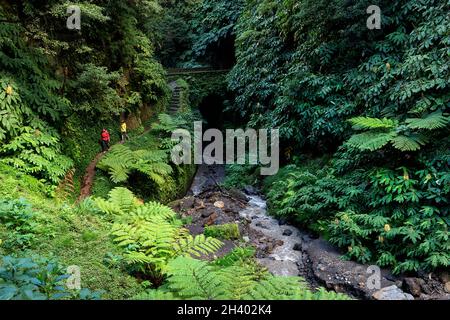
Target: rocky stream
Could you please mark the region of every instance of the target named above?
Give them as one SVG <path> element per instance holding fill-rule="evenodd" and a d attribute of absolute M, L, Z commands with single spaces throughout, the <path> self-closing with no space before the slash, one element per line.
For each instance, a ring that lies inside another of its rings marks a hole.
<path fill-rule="evenodd" d="M 253 187 L 247 187 L 242 190 L 225 190 L 220 185 L 225 175 L 224 167 L 217 165 L 210 166 L 200 165 L 191 187 L 186 197 L 170 204 L 173 208 L 184 217 L 191 216 L 192 222 L 188 227 L 192 234 L 202 234 L 205 226 L 237 223 L 240 229 L 241 239 L 224 241 L 224 245 L 217 256 L 221 256 L 229 252 L 235 247 L 241 245 L 253 245 L 256 249 L 256 257 L 259 263 L 275 275 L 303 277 L 311 289 L 323 286 L 330 290 L 347 294 L 356 299 L 395 300 L 435 300 L 450 299 L 450 286 L 449 273 L 443 272 L 439 274 L 419 274 L 408 276 L 395 276 L 388 270 L 381 269 L 378 277 L 374 272 L 374 266 L 366 265 L 342 259 L 342 253 L 323 239 L 315 237 L 309 233 L 272 217 L 268 214 L 266 201 L 261 193 Z"/>

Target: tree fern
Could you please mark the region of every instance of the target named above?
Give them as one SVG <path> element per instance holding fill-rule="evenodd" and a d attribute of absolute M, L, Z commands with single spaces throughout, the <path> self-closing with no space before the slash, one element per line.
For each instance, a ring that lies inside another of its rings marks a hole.
<path fill-rule="evenodd" d="M 62 154 L 59 135 L 49 128 L 45 128 L 43 123 L 37 122 L 39 128 L 25 127 L 20 129 L 21 133 L 7 143 L 3 144 L 0 148 L 0 155 L 4 156 L 2 161 L 22 171 L 36 176 L 39 178 L 43 178 L 54 184 L 58 184 L 60 181 L 74 165 L 73 161 L 69 158 Z"/>
<path fill-rule="evenodd" d="M 133 210 L 137 208 L 139 203 L 137 199 L 129 189 L 119 187 L 114 189 L 109 192 L 109 199 L 107 200 L 101 198 L 97 198 L 94 200 L 100 211 L 107 214 L 114 215 L 122 215 Z"/>
<path fill-rule="evenodd" d="M 306 289 L 304 282 L 297 277 L 281 277 L 269 276 L 268 278 L 260 282 L 254 287 L 249 291 L 245 298 L 251 300 L 297 300 L 301 298 L 303 293 Z"/>
<path fill-rule="evenodd" d="M 410 118 L 405 121 L 410 129 L 416 129 L 433 130 L 445 128 L 450 122 L 450 118 L 443 116 L 442 112 L 438 111 L 431 114 L 423 118 Z"/>
<path fill-rule="evenodd" d="M 422 119 L 406 119 L 404 123 L 400 124 L 396 120 L 361 117 L 354 118 L 349 120 L 353 125 L 355 130 L 362 130 L 367 129 L 368 131 L 354 135 L 347 141 L 347 145 L 363 151 L 376 151 L 390 144 L 395 148 L 403 152 L 420 150 L 422 146 L 426 145 L 429 140 L 428 135 L 422 130 L 432 131 L 447 126 L 449 122 L 449 118 L 443 116 L 441 112 L 436 112 Z"/>
<path fill-rule="evenodd" d="M 209 300 L 214 300 L 223 299 L 227 293 L 224 284 L 226 282 L 226 278 L 214 271 L 213 267 L 209 266 L 207 262 L 183 257 L 179 257 L 168 264 L 168 268 L 169 282 L 168 287 L 184 299 Z"/>
<path fill-rule="evenodd" d="M 222 242 L 214 238 L 210 237 L 206 237 L 203 235 L 198 235 L 194 237 L 189 234 L 181 239 L 176 243 L 174 245 L 175 250 L 180 254 L 191 255 L 199 257 L 202 255 L 206 255 L 210 253 L 216 252 L 222 246 Z"/>
<path fill-rule="evenodd" d="M 191 236 L 187 230 L 181 227 L 181 223 L 173 210 L 161 204 L 154 202 L 141 204 L 132 192 L 124 188 L 116 188 L 109 193 L 109 200 L 95 199 L 95 203 L 102 212 L 112 215 L 116 221 L 113 225 L 111 233 L 114 243 L 124 250 L 124 259 L 132 269 L 151 275 L 157 283 L 164 275 L 168 261 L 179 256 L 197 256 L 208 255 L 215 252 L 222 246 L 222 242 L 214 238 L 210 238 L 203 235 Z"/>
<path fill-rule="evenodd" d="M 392 139 L 396 137 L 396 133 L 392 131 L 388 132 L 366 132 L 354 135 L 349 139 L 347 143 L 351 146 L 357 148 L 361 150 L 366 150 L 373 151 L 378 150 L 387 145 Z"/>
<path fill-rule="evenodd" d="M 172 172 L 172 168 L 167 162 L 167 154 L 161 150 L 156 151 L 140 150 L 132 151 L 129 147 L 122 145 L 116 145 L 111 148 L 109 153 L 104 156 L 98 164 L 97 167 L 109 173 L 112 181 L 115 183 L 125 182 L 132 171 L 138 171 L 148 176 L 152 180 L 159 184 L 163 184 L 166 176 Z"/>
<path fill-rule="evenodd" d="M 356 117 L 349 120 L 349 122 L 355 127 L 353 128 L 357 130 L 366 129 L 389 129 L 394 128 L 397 124 L 398 123 L 394 120 L 389 119 L 385 118 L 381 119 L 365 117 Z"/>
<path fill-rule="evenodd" d="M 268 275 L 262 280 L 255 278 L 253 274 L 241 266 L 219 267 L 212 265 L 206 261 L 198 260 L 186 257 L 179 257 L 169 262 L 167 268 L 168 272 L 167 289 L 171 291 L 175 297 L 183 299 L 220 300 L 238 299 L 253 300 L 298 300 L 303 299 L 307 300 L 330 299 L 349 299 L 345 295 L 327 292 L 323 289 L 315 293 L 307 289 L 304 280 L 298 277 L 281 277 Z"/>
<path fill-rule="evenodd" d="M 427 140 L 425 136 L 417 135 L 406 136 L 404 135 L 400 135 L 398 136 L 397 136 L 391 140 L 393 146 L 397 149 L 403 151 L 415 151 L 419 150 L 422 146 L 426 144 Z"/>

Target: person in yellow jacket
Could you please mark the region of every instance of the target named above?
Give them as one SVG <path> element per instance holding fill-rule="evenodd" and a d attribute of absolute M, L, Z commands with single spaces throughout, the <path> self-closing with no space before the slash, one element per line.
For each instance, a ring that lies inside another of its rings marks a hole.
<path fill-rule="evenodd" d="M 121 132 L 122 142 L 125 142 L 126 139 L 129 139 L 129 137 L 127 133 L 127 125 L 125 121 L 123 120 L 121 121 L 120 130 Z"/>

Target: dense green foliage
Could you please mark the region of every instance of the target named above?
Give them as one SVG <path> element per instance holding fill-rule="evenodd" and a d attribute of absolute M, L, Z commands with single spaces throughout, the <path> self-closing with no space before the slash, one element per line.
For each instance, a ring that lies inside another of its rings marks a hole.
<path fill-rule="evenodd" d="M 174 130 L 181 128 L 194 129 L 187 125 L 197 118 L 189 109 L 175 116 L 162 113 L 158 114 L 157 121 L 151 122 L 151 128 L 140 134 L 135 136 L 129 141 L 122 145 L 115 145 L 110 150 L 99 162 L 97 166 L 101 171 L 94 186 L 94 194 L 98 196 L 106 196 L 110 190 L 116 186 L 124 186 L 130 189 L 144 199 L 159 201 L 167 203 L 183 195 L 189 186 L 195 170 L 195 165 L 187 165 L 175 166 L 170 160 L 170 152 L 175 144 L 171 139 L 171 135 Z"/>
<path fill-rule="evenodd" d="M 5 228 L 8 233 L 8 238 L 3 240 L 0 244 L 7 249 L 18 248 L 23 249 L 31 245 L 35 237 L 34 233 L 36 232 L 35 222 L 32 220 L 35 214 L 32 210 L 31 205 L 24 199 L 20 199 L 18 200 L 0 200 L 0 223 L 2 224 L 2 228 Z"/>
<path fill-rule="evenodd" d="M 395 272 L 446 268 L 449 264 L 449 196 L 448 192 L 449 158 L 449 95 L 450 73 L 448 1 L 417 0 L 383 1 L 377 3 L 383 13 L 381 30 L 371 30 L 366 27 L 368 1 L 291 1 L 253 0 L 247 2 L 235 27 L 237 64 L 228 76 L 230 89 L 237 93 L 233 109 L 246 118 L 249 126 L 280 129 L 284 160 L 293 163 L 265 182 L 271 209 L 274 214 L 287 217 L 323 235 L 347 251 L 347 256 L 365 262 L 394 267 Z M 326 155 L 326 159 L 307 162 L 302 154 Z"/>
<path fill-rule="evenodd" d="M 237 223 L 206 227 L 204 234 L 194 236 L 182 225 L 187 222 L 163 204 L 183 196 L 196 169 L 194 165 L 176 166 L 170 162 L 171 133 L 180 127 L 191 131 L 201 112 L 210 125 L 227 126 L 224 119 L 255 128 L 280 128 L 282 167 L 277 175 L 261 180 L 258 166 L 228 165 L 226 187 L 262 186 L 273 214 L 306 227 L 343 249 L 347 258 L 391 268 L 397 273 L 449 268 L 450 184 L 450 2 L 446 0 L 379 0 L 383 22 L 380 30 L 370 30 L 366 24 L 370 0 L 173 0 L 103 1 L 85 0 L 69 3 L 81 7 L 81 31 L 66 28 L 67 0 L 36 1 L 2 1 L 0 7 L 0 299 L 97 299 L 101 288 L 104 298 L 175 299 L 346 299 L 343 295 L 307 289 L 303 279 L 272 276 L 256 262 L 254 248 L 237 248 L 221 258 L 213 257 L 225 240 L 238 240 L 241 234 Z M 100 151 L 99 140 L 103 127 L 111 132 L 111 149 L 98 161 L 91 197 L 75 204 L 86 168 Z M 64 283 L 68 276 L 61 265 L 78 265 L 83 271 L 82 291 L 67 290 Z M 181 90 L 179 115 L 165 114 L 172 93 L 168 84 L 173 80 Z M 163 68 L 200 66 L 216 70 L 203 73 L 173 73 L 169 78 Z M 126 120 L 131 139 L 119 145 L 119 123 Z"/>
<path fill-rule="evenodd" d="M 92 292 L 88 289 L 85 289 L 69 291 L 65 286 L 65 281 L 70 277 L 66 273 L 63 267 L 56 262 L 46 260 L 40 257 L 32 259 L 28 258 L 16 258 L 9 256 L 3 256 L 0 265 L 0 300 L 44 300 L 71 299 L 83 300 L 100 299 L 102 292 Z"/>
<path fill-rule="evenodd" d="M 66 119 L 75 114 L 82 118 L 110 119 L 124 111 L 133 112 L 144 105 L 148 108 L 159 100 L 167 99 L 169 94 L 163 69 L 153 57 L 153 45 L 150 39 L 151 26 L 141 23 L 154 17 L 162 10 L 155 1 L 140 1 L 132 5 L 125 5 L 120 1 L 98 4 L 91 1 L 71 4 L 80 6 L 83 15 L 81 32 L 66 29 L 66 1 L 51 1 L 46 4 L 20 3 L 5 1 L 0 8 L 1 27 L 0 36 L 0 70 L 2 75 L 0 81 L 0 140 L 8 146 L 2 148 L 2 153 L 22 152 L 21 148 L 28 148 L 27 152 L 11 159 L 9 163 L 48 180 L 52 183 L 57 183 L 73 165 L 70 160 L 61 156 L 60 152 L 83 145 L 83 140 L 66 146 L 60 137 L 60 133 L 67 133 Z M 83 123 L 76 123 L 75 131 L 83 130 Z M 69 156 L 78 156 L 74 150 L 68 150 Z"/>
<path fill-rule="evenodd" d="M 185 255 L 193 255 L 197 256 L 212 253 L 219 249 L 222 243 L 214 238 L 208 238 L 202 235 L 192 237 L 187 230 L 181 227 L 181 223 L 171 209 L 158 203 L 152 202 L 145 204 L 140 204 L 138 200 L 129 190 L 122 188 L 116 188 L 110 192 L 109 200 L 97 199 L 96 203 L 101 211 L 110 215 L 115 215 L 111 232 L 114 242 L 124 250 L 124 259 L 133 272 L 139 272 L 150 278 L 155 287 L 161 285 L 167 271 L 166 266 L 168 262 L 178 256 Z"/>
<path fill-rule="evenodd" d="M 364 262 L 375 262 L 379 265 L 393 267 L 395 272 L 425 270 L 448 267 L 449 258 L 448 217 L 449 203 L 449 172 L 441 172 L 430 169 L 410 172 L 405 168 L 394 170 L 376 168 L 368 172 L 360 170 L 342 175 L 336 172 L 332 165 L 323 161 L 308 165 L 302 164 L 285 167 L 279 174 L 266 182 L 266 186 L 271 210 L 278 216 L 291 218 L 296 222 L 326 236 L 333 243 L 346 249 L 348 257 Z"/>
<path fill-rule="evenodd" d="M 150 290 L 135 297 L 142 300 L 182 299 L 205 300 L 321 300 L 344 300 L 349 299 L 344 295 L 320 290 L 314 293 L 307 289 L 302 279 L 295 277 L 275 277 L 262 270 L 255 272 L 252 257 L 240 256 L 243 258 L 227 266 L 219 266 L 207 262 L 185 257 L 180 257 L 170 262 L 167 267 L 169 275 L 166 286 L 157 290 Z M 237 255 L 236 250 L 229 255 Z"/>

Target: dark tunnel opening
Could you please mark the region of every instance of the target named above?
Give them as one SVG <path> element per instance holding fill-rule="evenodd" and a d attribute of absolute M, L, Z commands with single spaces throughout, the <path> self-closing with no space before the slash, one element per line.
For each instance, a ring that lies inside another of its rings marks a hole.
<path fill-rule="evenodd" d="M 217 94 L 210 94 L 202 100 L 202 101 L 199 105 L 199 110 L 203 118 L 206 123 L 204 126 L 205 131 L 212 128 L 222 130 L 224 125 L 224 99 L 221 95 Z"/>

